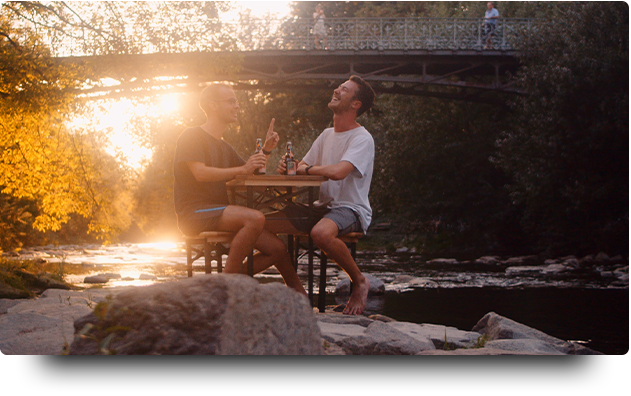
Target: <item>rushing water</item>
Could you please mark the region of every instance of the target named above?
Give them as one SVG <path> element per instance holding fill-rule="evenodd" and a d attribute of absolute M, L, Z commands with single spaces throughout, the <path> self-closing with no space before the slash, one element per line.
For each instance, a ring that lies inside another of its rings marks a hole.
<path fill-rule="evenodd" d="M 379 313 L 401 321 L 441 324 L 469 331 L 487 313 L 491 311 L 561 339 L 577 341 L 592 349 L 608 354 L 624 354 L 628 352 L 629 338 L 629 306 L 628 277 L 621 282 L 611 275 L 611 271 L 547 274 L 531 266 L 485 265 L 473 262 L 426 262 L 422 257 L 411 254 L 387 254 L 383 252 L 360 252 L 357 261 L 362 271 L 384 282 L 385 294 L 369 298 L 366 314 Z M 86 277 L 108 273 L 112 279 L 100 287 L 148 285 L 159 282 L 186 278 L 186 256 L 183 244 L 165 243 L 161 244 L 126 244 L 106 246 L 78 246 L 42 247 L 22 253 L 22 258 L 43 259 L 51 263 L 63 263 L 64 278 L 69 282 L 86 288 L 95 285 L 83 283 Z M 346 275 L 332 264 L 327 272 L 327 305 L 344 303 L 347 297 L 335 297 L 335 285 Z M 283 282 L 277 272 L 273 270 L 256 276 L 262 282 Z M 299 274 L 307 288 L 307 261 L 304 257 L 299 260 Z M 317 284 L 318 272 L 316 263 L 314 293 L 318 293 Z M 424 280 L 415 286 L 411 278 Z M 198 267 L 195 276 L 203 273 L 203 267 Z M 194 263 L 203 266 L 203 259 Z"/>

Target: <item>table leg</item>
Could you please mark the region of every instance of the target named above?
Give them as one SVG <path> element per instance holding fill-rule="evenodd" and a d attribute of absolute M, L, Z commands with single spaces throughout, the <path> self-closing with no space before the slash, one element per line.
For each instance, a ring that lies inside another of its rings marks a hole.
<path fill-rule="evenodd" d="M 247 260 L 247 273 L 248 275 L 253 277 L 254 276 L 253 261 L 253 249 L 249 254 Z M 248 185 L 247 190 L 247 207 L 249 208 L 253 208 L 254 204 L 252 203 L 254 202 L 253 195 L 253 187 Z"/>
<path fill-rule="evenodd" d="M 309 232 L 308 241 L 308 288 L 309 300 L 313 305 L 313 281 L 314 283 L 313 274 L 313 267 L 314 245 L 310 234 Z M 310 216 L 312 216 L 313 210 L 313 202 L 315 198 L 314 193 L 314 188 L 310 186 L 308 190 L 309 200 Z"/>

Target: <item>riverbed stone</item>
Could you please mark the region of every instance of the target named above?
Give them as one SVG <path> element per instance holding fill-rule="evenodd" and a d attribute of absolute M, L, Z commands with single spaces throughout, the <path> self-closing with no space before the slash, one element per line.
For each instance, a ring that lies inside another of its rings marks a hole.
<path fill-rule="evenodd" d="M 511 265 L 531 265 L 535 264 L 539 261 L 539 257 L 535 255 L 527 255 L 529 256 L 524 256 L 512 257 L 506 260 L 505 260 L 504 264 Z"/>
<path fill-rule="evenodd" d="M 427 264 L 442 265 L 454 265 L 459 263 L 457 259 L 451 258 L 436 258 L 438 259 L 433 259 L 426 262 Z"/>
<path fill-rule="evenodd" d="M 517 275 L 521 274 L 538 273 L 542 272 L 543 268 L 544 267 L 538 266 L 511 266 L 505 269 L 506 276 L 507 275 Z"/>
<path fill-rule="evenodd" d="M 581 355 L 602 354 L 577 344 L 561 340 L 551 336 L 543 332 L 524 325 L 504 317 L 493 312 L 488 312 L 471 330 L 485 335 L 488 341 L 501 340 L 538 340 L 546 343 L 556 351 L 562 354 L 573 355 Z M 536 349 L 540 352 L 542 350 Z"/>
<path fill-rule="evenodd" d="M 385 285 L 383 281 L 369 274 L 363 274 L 370 282 L 369 296 L 382 295 L 385 293 Z M 336 296 L 346 296 L 350 295 L 350 278 L 346 277 L 338 282 L 336 286 Z"/>
<path fill-rule="evenodd" d="M 352 337 L 347 337 L 342 339 L 339 344 L 347 354 L 360 355 L 413 355 L 421 351 L 435 348 L 434 344 L 427 338 L 422 339 L 419 337 L 413 338 L 391 326 L 387 323 L 375 321 L 366 328 L 363 334 Z"/>
<path fill-rule="evenodd" d="M 562 264 L 551 264 L 542 268 L 541 271 L 544 274 L 549 275 L 560 274 L 566 272 L 570 270 L 566 265 Z"/>
<path fill-rule="evenodd" d="M 498 349 L 506 351 L 533 354 L 558 355 L 564 355 L 566 354 L 555 348 L 553 344 L 539 339 L 501 339 L 486 342 L 485 348 Z"/>
<path fill-rule="evenodd" d="M 501 260 L 499 256 L 483 256 L 474 261 L 477 264 L 492 265 L 496 265 L 501 263 Z"/>
<path fill-rule="evenodd" d="M 6 355 L 60 355 L 72 340 L 74 331 L 73 321 L 91 312 L 98 302 L 105 300 L 109 294 L 115 293 L 115 290 L 72 291 L 61 289 L 47 289 L 39 298 L 9 302 L 1 305 L 6 305 L 6 312 L 0 316 L 0 351 Z"/>
<path fill-rule="evenodd" d="M 477 332 L 463 331 L 454 327 L 432 324 L 419 324 L 407 322 L 388 322 L 389 325 L 406 334 L 414 338 L 421 340 L 429 339 L 438 349 L 447 348 L 465 348 L 474 346 L 482 334 Z"/>
<path fill-rule="evenodd" d="M 106 353 L 146 355 L 160 354 L 211 355 L 318 355 L 323 353 L 321 336 L 312 309 L 304 296 L 280 283 L 259 284 L 255 279 L 244 275 L 208 274 L 174 282 L 170 282 L 126 290 L 118 294 L 111 301 L 75 322 L 75 337 L 70 349 L 70 354 L 95 354 Z"/>
<path fill-rule="evenodd" d="M 110 278 L 106 276 L 102 275 L 95 275 L 93 276 L 89 276 L 84 278 L 84 283 L 89 284 L 96 284 L 105 283 L 109 282 Z"/>

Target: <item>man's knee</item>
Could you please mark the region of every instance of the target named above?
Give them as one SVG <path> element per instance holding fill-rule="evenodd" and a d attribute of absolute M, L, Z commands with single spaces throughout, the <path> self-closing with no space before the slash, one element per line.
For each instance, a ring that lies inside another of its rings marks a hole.
<path fill-rule="evenodd" d="M 265 222 L 265 218 L 264 214 L 257 210 L 252 209 L 248 209 L 247 213 L 246 222 L 246 226 L 250 226 L 254 228 L 262 230 L 264 228 Z"/>
<path fill-rule="evenodd" d="M 317 224 L 312 229 L 310 234 L 315 244 L 320 247 L 327 246 L 333 240 L 336 238 L 338 232 L 337 225 L 329 219 L 323 219 Z"/>
<path fill-rule="evenodd" d="M 246 228 L 258 230 L 263 230 L 265 223 L 265 216 L 260 211 L 248 208 L 240 207 L 230 207 L 225 210 L 223 215 L 220 220 L 220 226 L 224 229 L 237 231 L 242 228 Z"/>

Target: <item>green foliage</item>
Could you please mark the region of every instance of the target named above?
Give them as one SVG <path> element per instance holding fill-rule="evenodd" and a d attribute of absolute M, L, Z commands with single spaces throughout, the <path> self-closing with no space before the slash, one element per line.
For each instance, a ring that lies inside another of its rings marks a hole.
<path fill-rule="evenodd" d="M 512 122 L 498 141 L 499 154 L 495 161 L 514 179 L 510 186 L 512 203 L 523 209 L 522 226 L 538 243 L 538 249 L 558 253 L 585 253 L 599 249 L 615 253 L 628 253 L 628 137 L 628 6 L 623 3 L 571 3 L 558 4 L 551 14 L 553 21 L 523 43 L 522 50 L 524 65 L 517 76 L 519 84 L 528 94 L 512 101 Z"/>
<path fill-rule="evenodd" d="M 439 99 L 382 95 L 377 100 L 378 115 L 368 117 L 364 123 L 374 136 L 376 149 L 375 168 L 370 198 L 375 218 L 393 218 L 403 232 L 423 235 L 419 246 L 425 254 L 443 254 L 456 251 L 472 254 L 516 248 L 516 232 L 507 232 L 511 227 L 512 211 L 504 185 L 509 181 L 489 160 L 503 115 L 502 109 L 480 104 L 444 101 Z"/>

